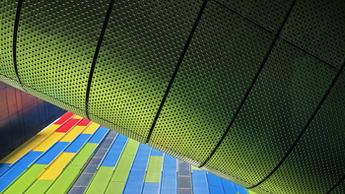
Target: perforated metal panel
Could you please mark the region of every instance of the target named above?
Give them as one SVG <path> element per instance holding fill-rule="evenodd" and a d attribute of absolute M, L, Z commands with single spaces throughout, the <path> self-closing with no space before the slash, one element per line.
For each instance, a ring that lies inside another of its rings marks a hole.
<path fill-rule="evenodd" d="M 20 88 L 20 84 L 18 84 L 18 81 L 13 64 L 13 34 L 15 19 L 17 3 L 14 1 L 0 1 L 0 19 L 1 23 L 0 28 L 0 76 L 1 80 L 17 88 Z"/>
<path fill-rule="evenodd" d="M 231 174 L 234 178 L 238 177 L 238 182 L 245 182 L 249 185 L 253 185 L 263 179 L 276 166 L 295 140 L 300 132 L 306 124 L 308 119 L 317 106 L 333 79 L 336 73 L 334 69 L 284 41 L 280 41 L 274 49 L 263 71 L 229 132 L 221 145 L 209 162 L 206 165 L 207 168 L 216 169 L 225 174 Z"/>
<path fill-rule="evenodd" d="M 344 59 L 345 47 L 345 4 L 343 0 L 334 0 L 330 1 L 318 0 L 309 1 L 302 0 L 298 1 L 289 18 L 283 32 L 283 38 L 300 47 L 312 54 L 335 66 L 340 67 Z"/>
<path fill-rule="evenodd" d="M 157 1 L 142 1 L 139 3 L 135 1 L 124 1 L 115 3 L 107 29 L 93 77 L 93 81 L 90 94 L 90 108 L 91 118 L 100 118 L 111 122 L 114 128 L 119 126 L 127 130 L 121 130 L 122 133 L 129 135 L 142 141 L 146 138 L 166 89 L 186 41 L 190 33 L 192 26 L 201 7 L 201 1 L 168 1 L 164 3 Z"/>
<path fill-rule="evenodd" d="M 259 66 L 262 59 L 267 51 L 273 36 L 250 22 L 213 2 L 209 2 L 198 26 L 190 46 L 181 66 L 165 104 L 156 125 L 149 143 L 175 156 L 183 157 L 184 160 L 188 160 L 196 165 L 198 165 L 205 160 L 217 143 L 226 129 L 240 102 L 251 82 Z"/>
<path fill-rule="evenodd" d="M 274 193 L 303 193 L 308 194 L 321 193 L 325 193 L 344 175 L 345 169 L 345 160 L 343 156 L 345 155 L 345 145 L 344 141 L 345 137 L 344 129 L 345 123 L 344 117 L 345 113 L 345 101 L 344 97 L 345 89 L 345 73 L 337 83 L 308 129 L 293 151 L 282 166 L 268 179 L 264 183 L 259 186 Z"/>
<path fill-rule="evenodd" d="M 255 0 L 217 0 L 217 2 L 225 6 L 229 9 L 233 10 L 240 14 L 247 19 L 252 21 L 258 25 L 272 32 L 276 32 L 284 19 L 285 16 L 291 5 L 292 0 L 259 0 L 261 1 Z"/>
<path fill-rule="evenodd" d="M 88 109 L 92 120 L 143 142 L 147 138 L 157 112 L 158 119 L 150 140 L 150 144 L 188 162 L 198 165 L 204 162 L 224 133 L 253 79 L 270 45 L 291 5 L 291 1 L 256 1 L 252 0 L 240 1 L 209 0 L 193 35 L 195 23 L 203 1 L 115 1 L 107 27 L 103 28 L 110 0 L 93 1 L 87 0 L 80 1 L 46 0 L 39 1 L 25 0 L 21 9 L 17 42 L 13 42 L 17 3 L 13 1 L 2 1 L 0 9 L 1 22 L 0 31 L 0 79 L 15 86 L 20 87 L 12 57 L 16 52 L 19 76 L 26 91 L 32 94 L 78 114 L 84 116 L 89 76 L 92 62 L 98 56 L 91 83 Z M 282 31 L 279 43 L 270 54 L 269 59 L 238 115 L 228 134 L 215 154 L 206 164 L 206 168 L 247 186 L 255 184 L 268 174 L 282 158 L 310 117 L 345 58 L 345 1 L 310 1 L 298 0 Z M 343 148 L 344 137 L 342 131 L 338 129 L 340 121 L 332 123 L 330 119 L 340 119 L 342 112 L 332 112 L 331 102 L 319 118 L 316 122 L 325 122 L 313 128 L 315 132 L 309 133 L 272 177 L 256 188 L 261 192 L 298 192 L 325 191 L 335 179 L 339 180 L 340 163 L 344 159 Z M 282 174 L 291 168 L 286 185 Z M 106 29 L 103 43 L 100 38 L 102 29 Z M 326 124 L 327 130 L 316 133 Z M 314 178 L 319 172 L 326 177 Z M 339 105 L 336 110 L 345 109 L 343 105 Z M 331 142 L 329 138 L 335 138 L 337 142 Z M 95 48 L 101 48 L 98 55 Z M 181 67 L 174 75 L 176 67 Z M 344 97 L 339 93 L 338 98 Z"/>
<path fill-rule="evenodd" d="M 341 194 L 345 193 L 345 181 L 341 181 L 343 182 L 335 188 L 331 193 L 332 194 Z"/>
<path fill-rule="evenodd" d="M 78 114 L 84 115 L 85 104 L 85 94 L 90 68 L 100 32 L 108 5 L 108 0 L 96 1 L 87 0 L 83 1 L 72 0 L 74 1 L 49 0 L 37 1 L 25 0 L 23 4 L 19 26 L 17 45 L 18 55 L 18 69 L 23 84 L 36 91 L 35 94 L 39 96 L 42 92 L 43 97 L 49 96 L 58 100 L 62 103 L 64 107 Z"/>

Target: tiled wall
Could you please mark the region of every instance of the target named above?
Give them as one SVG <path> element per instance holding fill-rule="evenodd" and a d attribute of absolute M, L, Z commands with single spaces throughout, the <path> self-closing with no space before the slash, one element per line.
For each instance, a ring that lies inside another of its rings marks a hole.
<path fill-rule="evenodd" d="M 0 82 L 0 159 L 5 156 L 14 149 L 33 136 L 44 127 L 60 116 L 64 112 L 63 110 L 52 105 L 37 98 L 27 94 L 19 90 Z"/>

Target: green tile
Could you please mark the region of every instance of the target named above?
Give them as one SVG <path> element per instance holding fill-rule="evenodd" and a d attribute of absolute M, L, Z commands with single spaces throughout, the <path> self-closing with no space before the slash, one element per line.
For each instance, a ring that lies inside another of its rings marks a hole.
<path fill-rule="evenodd" d="M 98 144 L 91 143 L 87 143 L 82 149 L 75 157 L 71 163 L 70 165 L 75 166 L 82 166 L 86 163 L 90 156 L 91 155 L 92 155 L 96 148 L 97 148 Z"/>
<path fill-rule="evenodd" d="M 162 169 L 163 161 L 163 157 L 161 156 L 150 156 L 147 170 L 145 178 L 145 182 L 151 182 L 156 183 L 160 182 Z"/>
<path fill-rule="evenodd" d="M 88 160 L 92 155 L 97 146 L 97 144 L 87 143 L 75 157 L 72 161 L 48 190 L 47 194 L 56 194 L 57 190 L 60 193 L 66 193 L 70 188 L 74 182 L 78 177 L 83 167 L 87 162 Z"/>
<path fill-rule="evenodd" d="M 81 169 L 76 167 L 71 167 L 69 168 L 68 168 L 64 171 L 62 173 L 59 177 L 53 184 L 46 193 L 49 194 L 64 193 L 68 192 L 69 189 L 72 185 L 80 173 Z"/>
<path fill-rule="evenodd" d="M 123 152 L 115 169 L 115 171 L 107 188 L 106 193 L 112 194 L 116 193 L 120 193 L 121 194 L 124 188 L 126 182 L 133 163 L 139 144 L 139 142 L 129 139 Z"/>
<path fill-rule="evenodd" d="M 123 191 L 126 184 L 126 182 L 110 182 L 107 189 L 105 193 L 108 194 L 122 194 Z"/>
<path fill-rule="evenodd" d="M 53 182 L 52 180 L 38 180 L 24 193 L 29 194 L 38 194 L 45 193 L 46 190 L 50 187 Z"/>
<path fill-rule="evenodd" d="M 25 171 L 23 175 L 18 178 L 7 190 L 5 190 L 4 194 L 19 194 L 24 193 L 25 190 L 30 187 L 31 183 L 32 185 L 38 177 L 44 170 L 47 165 L 34 164 L 34 165 L 30 167 L 27 171 Z"/>
<path fill-rule="evenodd" d="M 94 177 L 87 189 L 86 194 L 90 194 L 101 193 L 105 192 L 105 191 L 113 173 L 113 167 L 109 167 L 101 166 Z"/>

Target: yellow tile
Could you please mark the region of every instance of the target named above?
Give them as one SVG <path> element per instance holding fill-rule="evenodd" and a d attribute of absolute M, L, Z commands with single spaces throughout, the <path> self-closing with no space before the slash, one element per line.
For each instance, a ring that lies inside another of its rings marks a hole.
<path fill-rule="evenodd" d="M 100 125 L 96 123 L 92 122 L 88 125 L 88 126 L 83 132 L 83 134 L 94 134 L 97 129 L 98 129 Z"/>
<path fill-rule="evenodd" d="M 55 131 L 55 130 L 61 126 L 62 125 L 56 124 L 52 124 L 48 126 L 44 129 L 42 130 L 37 134 L 50 134 Z"/>
<path fill-rule="evenodd" d="M 60 155 L 59 155 L 57 159 L 44 171 L 38 179 L 39 180 L 55 180 L 61 173 L 68 164 L 73 157 L 74 157 L 75 153 L 70 153 L 64 152 Z"/>
<path fill-rule="evenodd" d="M 74 119 L 81 119 L 84 118 L 78 115 L 74 115 L 73 118 Z"/>
<path fill-rule="evenodd" d="M 87 126 L 75 126 L 60 140 L 63 142 L 71 142 L 82 132 L 83 132 L 86 127 Z"/>
<path fill-rule="evenodd" d="M 1 159 L 0 163 L 10 163 L 10 164 L 15 162 L 23 156 L 28 152 L 40 144 L 50 136 L 60 125 L 52 124 L 41 131 L 36 135 L 20 146 L 16 149 L 10 154 L 2 160 Z"/>
<path fill-rule="evenodd" d="M 65 134 L 66 133 L 60 133 L 54 132 L 56 133 L 51 134 L 48 138 L 32 150 L 34 151 L 38 151 L 45 152 L 47 150 L 53 145 L 61 139 Z"/>

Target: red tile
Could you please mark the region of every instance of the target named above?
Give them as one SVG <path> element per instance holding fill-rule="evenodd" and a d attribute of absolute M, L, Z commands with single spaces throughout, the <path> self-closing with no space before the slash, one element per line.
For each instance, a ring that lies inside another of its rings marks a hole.
<path fill-rule="evenodd" d="M 89 124 L 90 120 L 89 120 L 85 118 L 84 118 L 76 125 L 81 126 L 87 126 Z"/>
<path fill-rule="evenodd" d="M 56 121 L 55 122 L 54 124 L 62 124 L 74 115 L 74 114 L 70 112 L 67 112 L 63 115 Z"/>
<path fill-rule="evenodd" d="M 81 120 L 78 119 L 71 119 L 69 120 L 61 126 L 60 127 L 56 129 L 56 132 L 66 133 L 67 132 L 73 127 Z"/>

